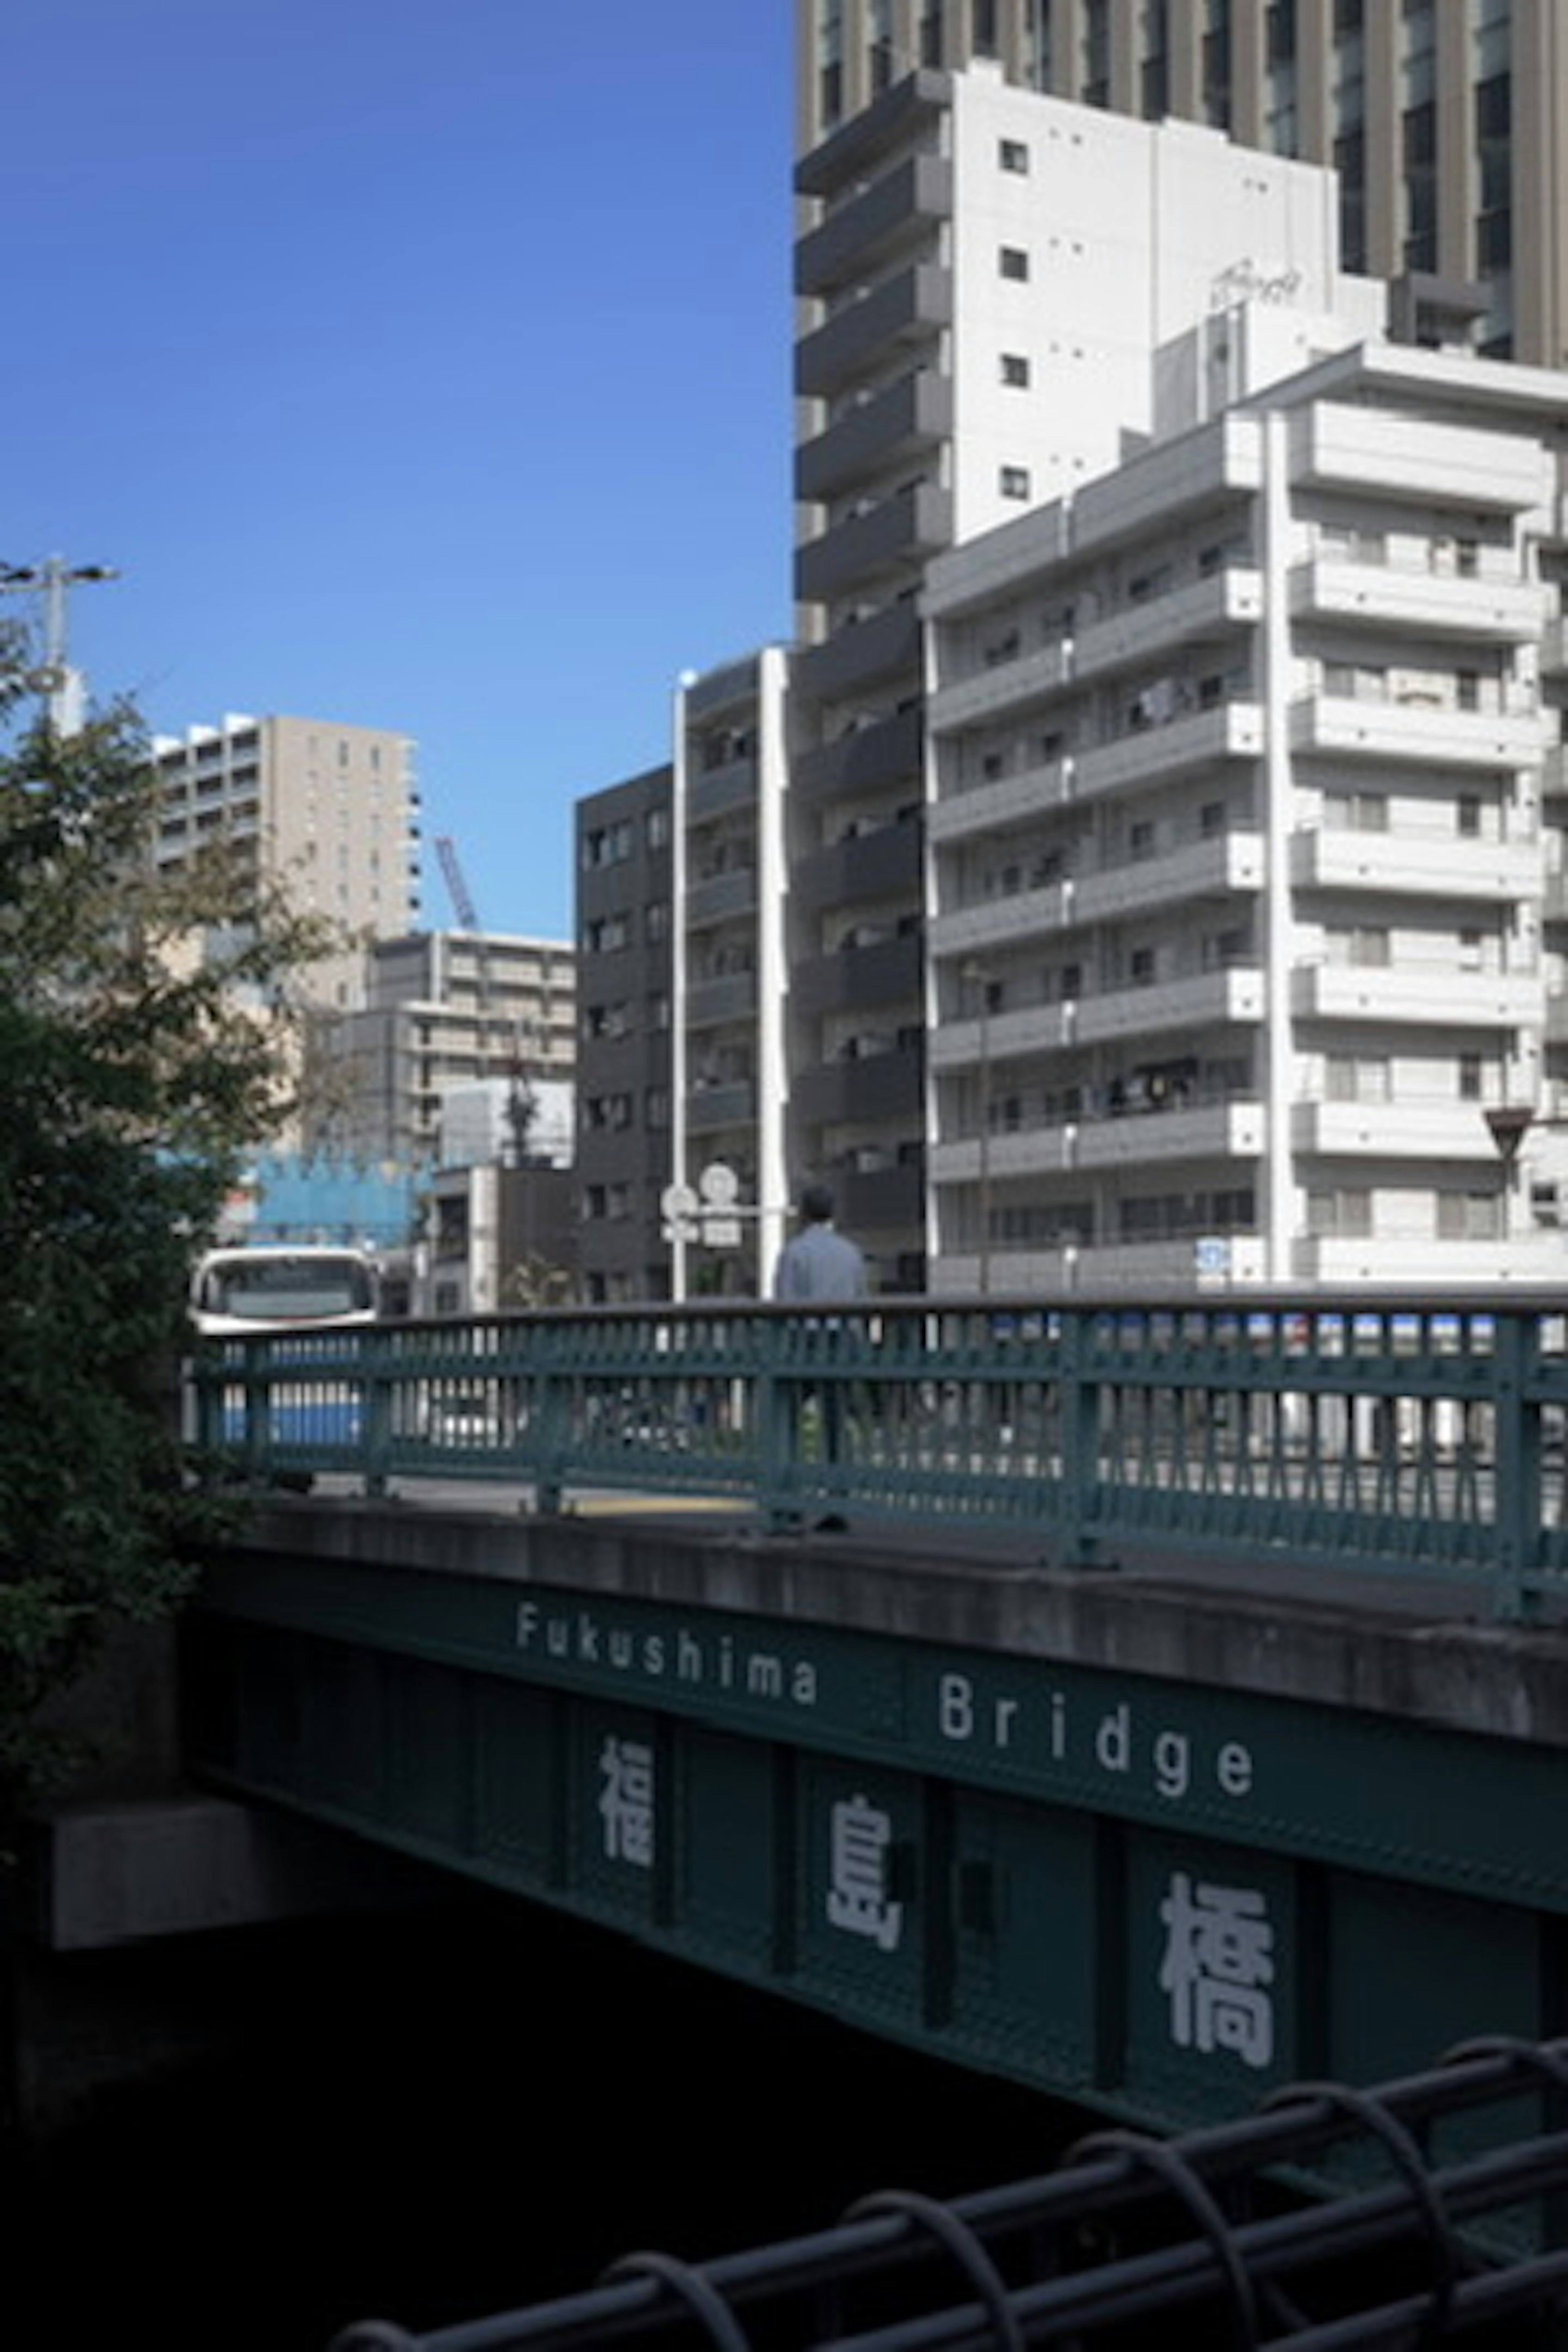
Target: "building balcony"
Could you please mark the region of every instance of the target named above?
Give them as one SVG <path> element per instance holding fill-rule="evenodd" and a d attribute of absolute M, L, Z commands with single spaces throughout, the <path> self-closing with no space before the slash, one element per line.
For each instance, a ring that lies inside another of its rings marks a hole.
<path fill-rule="evenodd" d="M 858 1120 L 892 1119 L 919 1124 L 923 1097 L 923 1055 L 912 1046 L 852 1057 L 795 1072 L 791 1091 L 791 1112 L 810 1127 L 837 1125 Z"/>
<path fill-rule="evenodd" d="M 920 1164 L 897 1164 L 880 1169 L 834 1168 L 832 1174 L 839 1222 L 846 1231 L 862 1237 L 874 1233 L 921 1234 L 924 1226 L 924 1171 Z"/>
<path fill-rule="evenodd" d="M 1149 986 L 1108 991 L 1070 1000 L 1016 1008 L 941 1024 L 928 1037 L 928 1063 L 934 1076 L 978 1070 L 982 1065 L 1033 1057 L 1081 1045 L 1130 1040 L 1232 1024 L 1253 1026 L 1264 1018 L 1265 989 L 1263 972 L 1250 965 L 1233 965 L 1212 971 L 1179 977 Z"/>
<path fill-rule="evenodd" d="M 952 389 L 950 381 L 929 367 L 921 367 L 873 395 L 797 449 L 795 460 L 795 492 L 800 500 L 825 501 L 861 480 L 879 477 L 926 450 L 936 448 L 952 434 Z"/>
<path fill-rule="evenodd" d="M 916 240 L 931 240 L 952 211 L 952 169 L 946 158 L 931 152 L 916 152 L 875 180 L 862 194 L 841 205 L 796 243 L 795 257 L 795 290 L 800 297 L 824 296 L 843 284 L 883 268 L 890 257 Z"/>
<path fill-rule="evenodd" d="M 1263 1156 L 1266 1121 L 1262 1105 L 1254 1100 L 1234 1100 L 1118 1118 L 1104 1118 L 991 1134 L 984 1150 L 981 1138 L 969 1137 L 937 1145 L 929 1155 L 932 1182 L 977 1183 L 984 1167 L 988 1181 L 1185 1163 L 1208 1165 Z"/>
<path fill-rule="evenodd" d="M 1037 819 L 1042 814 L 1074 799 L 1075 762 L 1069 758 L 1028 767 L 1005 777 L 963 787 L 943 786 L 943 797 L 932 803 L 926 812 L 926 835 L 933 845 L 983 836 Z"/>
<path fill-rule="evenodd" d="M 804 808 L 832 800 L 858 798 L 907 781 L 918 798 L 922 776 L 923 724 L 921 709 L 913 701 L 910 707 L 837 737 L 835 740 L 796 756 L 792 764 L 790 790 L 795 805 Z"/>
<path fill-rule="evenodd" d="M 790 879 L 791 899 L 799 913 L 808 915 L 828 906 L 889 899 L 907 899 L 920 891 L 922 868 L 922 828 L 917 816 L 882 824 L 839 841 L 794 864 Z"/>
<path fill-rule="evenodd" d="M 795 590 L 802 601 L 825 603 L 845 595 L 857 587 L 867 587 L 904 574 L 951 542 L 952 526 L 952 494 L 926 482 L 897 492 L 864 512 L 853 515 L 797 549 L 795 556 Z"/>
<path fill-rule="evenodd" d="M 1405 832 L 1373 833 L 1346 829 L 1304 829 L 1293 834 L 1290 844 L 1290 876 L 1295 887 L 1342 890 L 1363 889 L 1385 894 L 1510 904 L 1537 897 L 1542 887 L 1542 852 L 1539 842 L 1509 843 L 1457 836 L 1428 839 Z"/>
<path fill-rule="evenodd" d="M 1082 800 L 1165 782 L 1216 767 L 1228 760 L 1261 758 L 1266 737 L 1262 707 L 1249 701 L 1237 701 L 1139 730 L 1102 745 L 1079 752 L 1073 797 Z"/>
<path fill-rule="evenodd" d="M 1475 1286 L 1494 1289 L 1509 1282 L 1561 1285 L 1563 1244 L 1559 1233 L 1521 1234 L 1510 1240 L 1438 1240 L 1434 1236 L 1300 1237 L 1291 1244 L 1290 1279 L 1317 1285 L 1331 1292 L 1367 1281 L 1387 1287 L 1406 1286 L 1426 1294 L 1451 1286 Z"/>
<path fill-rule="evenodd" d="M 1175 655 L 1193 646 L 1258 625 L 1263 618 L 1263 575 L 1253 566 L 1236 563 L 1172 592 L 1124 608 L 1079 628 L 1074 640 L 1070 670 L 1078 681 L 1097 680 L 1144 664 L 1166 652 Z"/>
<path fill-rule="evenodd" d="M 1540 768 L 1546 750 L 1543 718 L 1537 710 L 1519 715 L 1463 710 L 1422 700 L 1399 701 L 1324 695 L 1300 700 L 1291 711 L 1291 742 L 1297 755 L 1415 762 L 1426 770 Z"/>
<path fill-rule="evenodd" d="M 1168 853 L 1061 878 L 1042 887 L 991 897 L 963 907 L 945 909 L 929 922 L 931 957 L 949 958 L 1002 950 L 1041 935 L 1124 918 L 1192 901 L 1255 895 L 1264 887 L 1266 854 L 1260 834 L 1238 831 L 1190 843 Z"/>
<path fill-rule="evenodd" d="M 1290 576 L 1291 612 L 1299 619 L 1355 623 L 1426 636 L 1458 638 L 1490 644 L 1525 644 L 1539 640 L 1546 623 L 1549 592 L 1536 583 L 1464 578 L 1415 569 L 1345 561 L 1319 560 L 1300 566 Z"/>
<path fill-rule="evenodd" d="M 1504 433 L 1409 418 L 1408 415 L 1321 401 L 1290 417 L 1291 474 L 1295 486 L 1367 491 L 1375 498 L 1500 514 L 1515 514 L 1549 504 L 1555 486 L 1551 454 Z"/>
<path fill-rule="evenodd" d="M 704 772 L 688 768 L 686 786 L 687 818 L 689 828 L 741 809 L 753 808 L 758 799 L 758 778 L 755 760 L 747 754 Z"/>
<path fill-rule="evenodd" d="M 902 270 L 844 307 L 795 345 L 795 388 L 801 396 L 827 398 L 867 372 L 900 342 L 914 348 L 931 341 L 952 322 L 952 295 L 950 273 L 933 263 L 919 263 Z"/>
<path fill-rule="evenodd" d="M 800 964 L 792 975 L 791 1009 L 808 1020 L 834 1013 L 856 1013 L 884 1005 L 890 1006 L 920 1002 L 922 978 L 921 940 L 911 932 L 839 951 Z"/>
<path fill-rule="evenodd" d="M 921 641 L 920 618 L 913 600 L 899 600 L 866 620 L 840 627 L 832 637 L 798 654 L 795 667 L 797 688 L 805 697 L 826 704 L 879 689 L 907 677 L 916 689 L 921 680 Z"/>
<path fill-rule="evenodd" d="M 686 998 L 685 1016 L 688 1028 L 692 1030 L 755 1018 L 758 996 L 755 972 L 729 973 L 692 982 Z"/>
<path fill-rule="evenodd" d="M 749 867 L 717 874 L 705 880 L 696 880 L 688 887 L 685 913 L 686 927 L 691 932 L 755 914 L 757 908 L 757 887 L 755 871 Z"/>
<path fill-rule="evenodd" d="M 1543 1018 L 1543 991 L 1539 976 L 1465 971 L 1426 966 L 1324 964 L 1299 966 L 1291 974 L 1291 1009 L 1297 1018 L 1350 1021 L 1384 1027 L 1406 1025 L 1489 1031 L 1536 1027 Z"/>
<path fill-rule="evenodd" d="M 1291 1142 L 1297 1153 L 1341 1158 L 1409 1159 L 1455 1163 L 1468 1160 L 1495 1171 L 1499 1157 L 1479 1103 L 1453 1101 L 1442 1102 L 1298 1102 L 1291 1111 Z"/>
<path fill-rule="evenodd" d="M 928 727 L 933 737 L 1013 717 L 1051 701 L 1074 683 L 1071 651 L 1064 642 L 1055 641 L 1029 652 L 941 683 L 928 698 Z"/>
<path fill-rule="evenodd" d="M 1237 509 L 1262 488 L 1262 434 L 1258 418 L 1235 414 L 1217 420 L 1210 426 L 1141 454 L 1136 465 L 1121 466 L 1087 484 L 1074 499 L 1072 533 L 1075 551 L 1081 560 L 1130 544 L 1166 544 L 1184 520 L 1224 509 Z"/>
<path fill-rule="evenodd" d="M 868 106 L 862 109 L 795 161 L 795 187 L 798 194 L 827 199 L 845 187 L 870 177 L 889 151 L 908 145 L 922 135 L 933 138 L 935 126 L 951 105 L 951 84 L 945 74 L 921 68 L 901 79 Z"/>
<path fill-rule="evenodd" d="M 684 1103 L 686 1130 L 689 1135 L 710 1135 L 723 1130 L 754 1127 L 757 1116 L 757 1100 L 754 1082 L 748 1080 L 706 1086 L 697 1083 L 689 1088 Z"/>

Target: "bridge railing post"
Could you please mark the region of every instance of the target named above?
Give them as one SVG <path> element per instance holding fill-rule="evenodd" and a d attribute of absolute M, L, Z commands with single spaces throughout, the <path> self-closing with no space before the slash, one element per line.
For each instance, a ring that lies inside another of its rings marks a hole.
<path fill-rule="evenodd" d="M 1061 1313 L 1059 1420 L 1061 1467 L 1061 1555 L 1064 1565 L 1087 1568 L 1103 1564 L 1099 1552 L 1100 1443 L 1100 1382 L 1089 1368 L 1093 1316 L 1080 1308 L 1068 1307 Z"/>
<path fill-rule="evenodd" d="M 789 1353 L 792 1325 L 782 1318 L 770 1318 L 762 1328 L 762 1360 L 755 1375 L 755 1401 L 760 1486 L 757 1498 L 762 1523 L 769 1534 L 786 1534 L 799 1528 L 803 1517 L 800 1454 L 803 1382 L 784 1369 Z"/>
<path fill-rule="evenodd" d="M 560 1360 L 565 1352 L 560 1325 L 549 1324 L 539 1332 L 539 1349 L 530 1383 L 528 1423 L 530 1433 L 535 1512 L 544 1516 L 556 1516 L 563 1508 L 571 1433 L 572 1370 Z"/>
<path fill-rule="evenodd" d="M 361 1442 L 365 1493 L 373 1496 L 384 1496 L 387 1489 L 393 1445 L 393 1395 L 395 1369 L 391 1352 L 391 1332 L 368 1327 L 358 1334 L 360 1343 L 362 1432 Z"/>
<path fill-rule="evenodd" d="M 243 1339 L 242 1389 L 244 1400 L 244 1458 L 246 1481 L 254 1487 L 266 1482 L 272 1439 L 272 1382 L 270 1375 L 270 1348 L 266 1340 L 253 1337 Z"/>
<path fill-rule="evenodd" d="M 1492 1615 L 1501 1622 L 1521 1622 L 1535 1617 L 1540 1606 L 1539 1559 L 1542 1526 L 1541 1405 L 1532 1391 L 1540 1357 L 1541 1320 L 1537 1310 L 1500 1307 L 1495 1318 L 1493 1353 L 1495 1576 L 1492 1591 Z"/>

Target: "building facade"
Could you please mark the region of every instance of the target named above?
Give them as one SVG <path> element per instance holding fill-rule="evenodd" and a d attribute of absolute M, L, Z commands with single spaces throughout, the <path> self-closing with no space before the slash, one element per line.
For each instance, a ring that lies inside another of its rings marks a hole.
<path fill-rule="evenodd" d="M 673 1174 L 675 934 L 674 769 L 667 763 L 579 800 L 575 813 L 579 1064 L 575 1168 L 580 1218 L 579 1257 L 584 1297 L 592 1304 L 668 1298 L 673 1286 L 672 1255 L 662 1198 Z"/>
<path fill-rule="evenodd" d="M 212 842 L 235 845 L 253 866 L 258 883 L 280 888 L 297 911 L 321 914 L 345 931 L 379 940 L 398 938 L 411 930 L 419 908 L 418 795 L 412 739 L 401 734 L 312 719 L 229 716 L 217 726 L 193 726 L 183 738 L 155 736 L 152 748 L 163 798 L 158 854 L 161 865 L 176 866 Z M 363 957 L 357 940 L 302 976 L 310 1003 L 322 1011 L 354 1012 L 364 1003 Z"/>
<path fill-rule="evenodd" d="M 1112 471 L 1155 433 L 1162 395 L 1153 351 L 1258 286 L 1281 290 L 1279 365 L 1384 318 L 1384 291 L 1339 272 L 1331 181 L 1316 167 L 1241 151 L 1216 132 L 1177 121 L 1152 126 L 1037 95 L 980 66 L 963 73 L 916 72 L 826 140 L 796 168 L 805 216 L 796 251 L 799 532 L 795 562 L 800 642 L 794 666 L 789 794 L 791 1156 L 794 1175 L 826 1178 L 886 1288 L 920 1289 L 927 1281 L 924 640 L 919 599 L 929 566 L 942 554 Z"/>
<path fill-rule="evenodd" d="M 1243 146 L 1335 168 L 1345 268 L 1393 282 L 1415 276 L 1480 287 L 1478 342 L 1487 352 L 1553 367 L 1568 364 L 1568 10 L 1562 0 L 797 0 L 797 150 L 809 152 L 915 70 L 992 63 L 1014 84 L 1152 122 L 1170 115 L 1221 130 Z"/>
<path fill-rule="evenodd" d="M 765 1294 L 785 1230 L 790 1189 L 785 1139 L 789 1070 L 784 1016 L 789 992 L 784 921 L 788 877 L 784 824 L 788 664 L 783 649 L 772 648 L 682 682 L 676 710 L 673 890 L 681 916 L 674 929 L 674 1127 L 671 1176 L 700 1205 L 672 1221 L 672 1277 L 675 1292 Z M 734 1213 L 716 1217 L 700 1207 L 715 1193 L 729 1202 Z"/>
<path fill-rule="evenodd" d="M 1560 566 L 1566 385 L 1559 374 L 1383 345 L 1355 344 L 1160 442 L 1084 490 L 934 563 L 926 592 L 932 636 L 931 1191 L 933 1286 L 961 1290 L 1225 1278 L 1268 1283 L 1550 1279 L 1563 1248 L 1498 1145 L 1494 1114 L 1561 1108 L 1551 1046 L 1563 965 L 1547 914 L 1563 865 Z"/>
<path fill-rule="evenodd" d="M 374 941 L 362 954 L 363 1002 L 360 1010 L 330 1015 L 312 1025 L 309 1096 L 310 1139 L 316 1148 L 397 1161 L 447 1165 L 448 1108 L 453 1097 L 501 1097 L 500 1120 L 491 1119 L 495 1159 L 517 1164 L 557 1155 L 546 1148 L 549 1130 L 561 1127 L 554 1098 L 572 1085 L 575 1068 L 575 957 L 569 942 L 502 934 L 435 930 Z"/>

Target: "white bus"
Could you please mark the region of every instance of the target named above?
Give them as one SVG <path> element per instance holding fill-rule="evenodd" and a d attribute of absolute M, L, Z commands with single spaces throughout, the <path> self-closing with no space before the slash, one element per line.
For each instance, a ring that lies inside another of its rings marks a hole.
<path fill-rule="evenodd" d="M 336 1328 L 373 1323 L 378 1313 L 378 1271 L 374 1258 L 347 1247 L 258 1244 L 217 1248 L 205 1253 L 194 1270 L 190 1304 L 195 1328 L 203 1336 L 226 1337 L 262 1334 L 279 1327 Z"/>

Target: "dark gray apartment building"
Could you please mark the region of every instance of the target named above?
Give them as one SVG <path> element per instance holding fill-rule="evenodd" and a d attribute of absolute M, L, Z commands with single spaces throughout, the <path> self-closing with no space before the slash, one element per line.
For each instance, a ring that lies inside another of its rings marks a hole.
<path fill-rule="evenodd" d="M 659 1200 L 671 1171 L 673 945 L 672 769 L 668 765 L 650 770 L 577 802 L 575 828 L 578 1005 L 576 1180 L 581 1219 L 579 1262 L 584 1297 L 592 1303 L 662 1298 L 670 1295 L 670 1255 Z"/>

